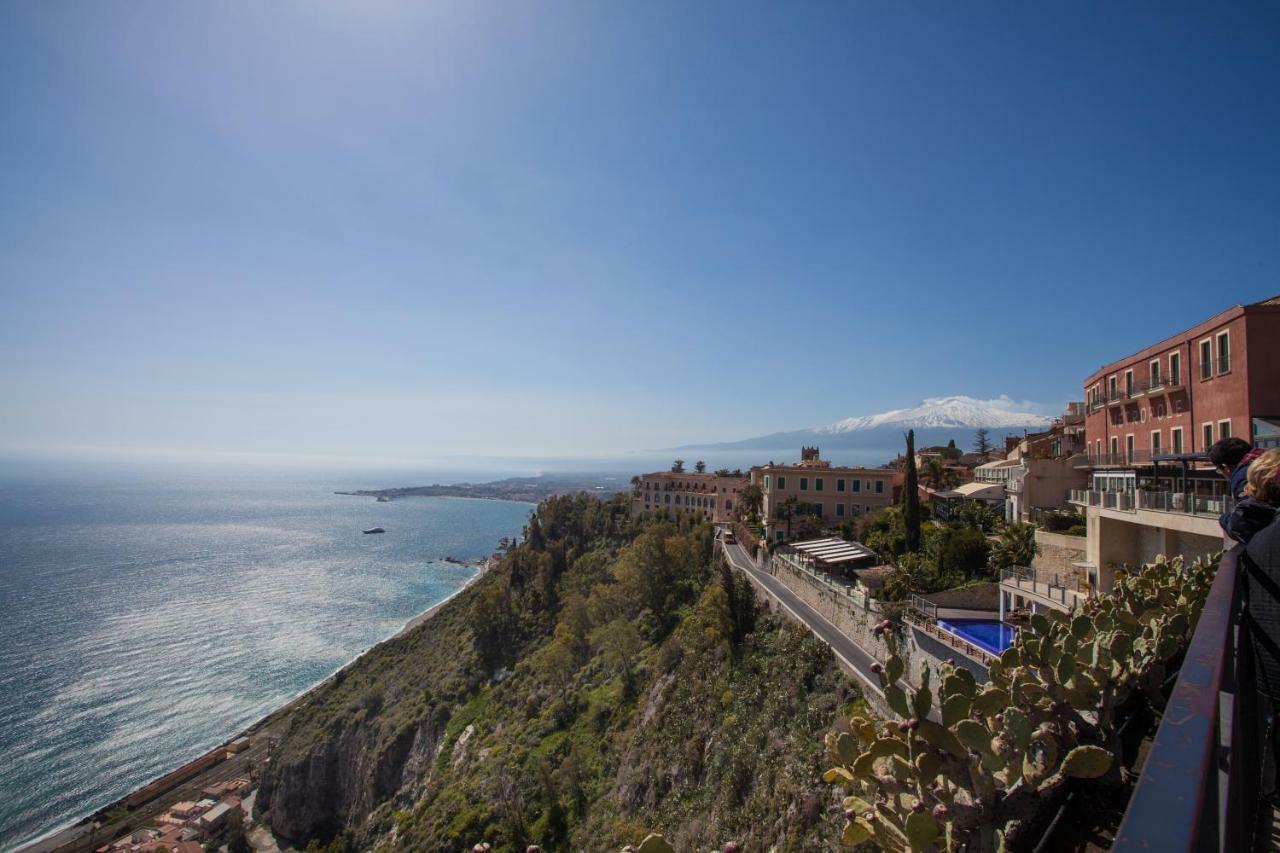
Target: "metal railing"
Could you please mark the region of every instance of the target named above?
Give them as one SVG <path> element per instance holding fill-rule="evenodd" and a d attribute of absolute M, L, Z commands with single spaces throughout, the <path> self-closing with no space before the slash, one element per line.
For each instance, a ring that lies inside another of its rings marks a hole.
<path fill-rule="evenodd" d="M 1143 510 L 1198 515 L 1220 515 L 1233 509 L 1236 501 L 1229 495 L 1199 495 L 1176 492 L 1140 490 L 1133 492 L 1109 492 L 1090 490 L 1069 490 L 1069 503 L 1132 512 Z"/>
<path fill-rule="evenodd" d="M 1010 567 L 1001 570 L 1000 580 L 1001 585 L 1011 587 L 1020 592 L 1037 596 L 1043 600 L 1060 604 L 1069 610 L 1079 603 L 1081 591 L 1081 579 L 1078 574 L 1070 572 L 1057 572 L 1037 571 L 1024 567 Z"/>
<path fill-rule="evenodd" d="M 1241 593 L 1238 548 L 1224 555 L 1201 614 L 1167 706 L 1112 847 L 1113 853 L 1134 853 L 1152 851 L 1244 851 L 1253 849 L 1261 776 L 1259 760 L 1263 745 L 1253 648 L 1241 620 Z"/>

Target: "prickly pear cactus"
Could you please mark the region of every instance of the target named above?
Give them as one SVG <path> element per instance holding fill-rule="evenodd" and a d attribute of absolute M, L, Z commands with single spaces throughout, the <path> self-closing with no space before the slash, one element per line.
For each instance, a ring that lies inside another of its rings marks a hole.
<path fill-rule="evenodd" d="M 968 670 L 944 663 L 935 674 L 922 664 L 918 691 L 900 685 L 904 667 L 893 625 L 882 622 L 874 632 L 886 645 L 887 659 L 873 667 L 897 720 L 879 722 L 856 716 L 849 721 L 849 731 L 827 736 L 827 747 L 836 763 L 822 778 L 846 788 L 844 843 L 872 842 L 889 851 L 1003 850 L 1005 832 L 1034 815 L 1048 793 L 1070 778 L 1119 777 L 1116 711 L 1140 694 L 1160 706 L 1166 669 L 1186 647 L 1211 584 L 1217 559 L 1198 561 L 1188 566 L 1176 558 L 1120 573 L 1113 593 L 1093 599 L 1075 615 L 1032 616 L 1030 627 L 990 667 L 990 683 L 980 686 Z"/>

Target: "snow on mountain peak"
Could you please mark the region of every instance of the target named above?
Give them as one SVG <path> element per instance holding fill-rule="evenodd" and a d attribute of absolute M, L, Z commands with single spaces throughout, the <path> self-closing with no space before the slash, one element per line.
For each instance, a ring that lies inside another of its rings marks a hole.
<path fill-rule="evenodd" d="M 1052 422 L 1051 418 L 1019 410 L 1019 405 L 1005 395 L 988 401 L 961 395 L 926 399 L 918 406 L 871 415 L 848 418 L 828 425 L 815 428 L 815 432 L 828 434 L 849 432 L 884 426 L 897 426 L 905 428 L 997 428 L 1048 427 Z"/>

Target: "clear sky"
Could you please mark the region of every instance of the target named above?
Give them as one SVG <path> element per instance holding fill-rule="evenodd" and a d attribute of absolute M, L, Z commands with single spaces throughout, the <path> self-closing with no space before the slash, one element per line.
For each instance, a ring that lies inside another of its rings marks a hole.
<path fill-rule="evenodd" d="M 493 2 L 451 3 L 10 2 L 0 8 L 0 448 L 109 447 L 391 456 L 582 454 L 728 439 L 823 423 L 955 393 L 1062 404 L 1095 367 L 1234 304 L 1280 293 L 1280 5 L 1181 4 Z"/>

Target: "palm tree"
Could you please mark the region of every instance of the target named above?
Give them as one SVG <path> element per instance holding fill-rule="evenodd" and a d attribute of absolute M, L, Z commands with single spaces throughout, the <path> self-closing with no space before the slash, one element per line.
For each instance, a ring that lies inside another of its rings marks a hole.
<path fill-rule="evenodd" d="M 748 518 L 758 518 L 762 507 L 763 495 L 762 488 L 758 484 L 752 483 L 742 488 L 739 493 L 739 510 Z"/>
<path fill-rule="evenodd" d="M 1038 550 L 1035 538 L 1035 526 L 1024 523 L 1015 523 L 1007 526 L 1001 534 L 1000 539 L 993 551 L 991 561 L 992 565 L 998 568 L 1004 568 L 1012 566 L 1029 566 Z"/>
<path fill-rule="evenodd" d="M 799 509 L 799 502 L 797 497 L 793 495 L 786 498 L 779 506 L 777 512 L 778 517 L 786 521 L 787 525 L 787 539 L 791 539 L 792 526 L 792 522 Z"/>
<path fill-rule="evenodd" d="M 925 459 L 919 478 L 933 491 L 943 491 L 954 487 L 958 481 L 958 476 L 956 472 L 945 464 L 940 457 L 933 456 Z"/>

